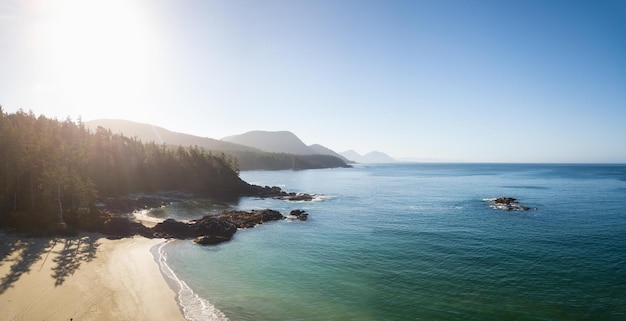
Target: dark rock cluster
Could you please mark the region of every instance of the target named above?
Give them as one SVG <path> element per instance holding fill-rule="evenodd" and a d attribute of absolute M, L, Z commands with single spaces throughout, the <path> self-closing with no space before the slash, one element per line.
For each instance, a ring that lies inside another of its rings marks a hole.
<path fill-rule="evenodd" d="M 216 217 L 233 223 L 236 227 L 241 228 L 249 228 L 270 221 L 282 220 L 285 217 L 279 212 L 274 210 L 268 209 L 263 210 L 243 211 L 225 211 L 220 213 L 216 215 Z"/>
<path fill-rule="evenodd" d="M 183 239 L 194 238 L 204 236 L 217 240 L 225 241 L 230 240 L 237 230 L 237 226 L 232 222 L 221 218 L 210 216 L 205 216 L 197 220 L 191 221 L 189 223 L 177 221 L 172 219 L 168 219 L 158 224 L 152 228 L 153 233 L 153 237 L 166 238 L 172 238 Z"/>
<path fill-rule="evenodd" d="M 148 196 L 130 196 L 118 198 L 109 198 L 91 208 L 91 212 L 79 221 L 66 217 L 66 221 L 46 229 L 11 229 L 10 232 L 23 232 L 30 236 L 66 236 L 77 235 L 79 231 L 101 233 L 110 238 L 123 238 L 138 235 L 149 238 L 161 238 L 194 239 L 197 244 L 215 244 L 230 240 L 238 228 L 249 228 L 266 222 L 286 219 L 280 212 L 270 209 L 246 211 L 238 211 L 230 210 L 212 215 L 208 215 L 196 220 L 185 222 L 168 219 L 150 228 L 141 223 L 132 220 L 128 213 L 141 209 L 158 208 L 186 198 L 195 197 L 191 194 L 175 193 L 167 193 Z M 284 191 L 279 187 L 248 185 L 250 189 L 246 191 L 244 195 L 265 198 L 273 198 L 291 201 L 309 201 L 313 200 L 313 195 L 304 193 L 289 193 Z M 294 210 L 288 215 L 288 219 L 306 221 L 309 215 L 302 210 Z"/>
<path fill-rule="evenodd" d="M 150 228 L 140 223 L 131 220 L 125 216 L 111 216 L 103 224 L 103 233 L 113 238 L 129 237 L 135 235 L 139 235 L 150 238 L 164 238 L 187 239 L 193 238 L 196 243 L 204 245 L 211 244 L 215 244 L 230 240 L 239 228 L 250 228 L 265 222 L 281 220 L 286 218 L 280 212 L 269 209 L 262 210 L 242 211 L 225 211 L 215 215 L 207 215 L 199 219 L 187 222 L 177 221 L 173 219 L 167 219 Z M 301 210 L 293 210 L 290 214 L 300 220 L 307 220 L 308 214 Z"/>
<path fill-rule="evenodd" d="M 290 201 L 309 201 L 313 200 L 314 195 L 310 194 L 304 193 L 286 192 L 277 186 L 269 187 L 271 186 L 263 186 L 251 185 L 251 192 L 252 196 L 263 198 L 275 198 Z"/>
<path fill-rule="evenodd" d="M 296 218 L 297 220 L 304 221 L 308 220 L 308 213 L 302 210 L 296 209 L 297 210 L 292 210 L 290 213 L 291 216 Z"/>
<path fill-rule="evenodd" d="M 500 198 L 490 199 L 492 208 L 501 210 L 510 211 L 526 211 L 530 209 L 530 208 L 519 203 L 516 198 L 508 197 L 498 197 Z"/>

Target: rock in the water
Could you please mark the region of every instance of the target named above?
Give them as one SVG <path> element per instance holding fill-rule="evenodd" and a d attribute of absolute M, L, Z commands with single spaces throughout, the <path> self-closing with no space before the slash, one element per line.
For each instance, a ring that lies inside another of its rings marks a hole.
<path fill-rule="evenodd" d="M 251 190 L 253 195 L 263 198 L 274 198 L 289 201 L 311 201 L 314 199 L 314 195 L 305 193 L 298 193 L 290 192 L 290 193 L 283 191 L 280 187 L 274 186 L 273 187 L 265 186 L 263 187 L 255 185 L 251 185 Z"/>
<path fill-rule="evenodd" d="M 237 227 L 242 228 L 246 228 L 253 227 L 257 225 L 265 222 L 279 220 L 284 219 L 284 216 L 279 212 L 274 210 L 266 209 L 264 210 L 254 210 L 249 212 L 243 211 L 224 211 L 216 216 L 220 218 L 234 223 Z"/>
<path fill-rule="evenodd" d="M 262 210 L 242 211 L 224 211 L 215 215 L 206 215 L 200 219 L 183 222 L 172 219 L 167 219 L 157 224 L 151 228 L 145 226 L 140 223 L 131 221 L 128 217 L 123 216 L 109 215 L 103 223 L 102 232 L 113 237 L 126 237 L 138 234 L 147 237 L 187 239 L 193 238 L 196 243 L 205 245 L 208 244 L 215 244 L 230 240 L 236 232 L 238 228 L 249 228 L 265 222 L 272 221 L 281 220 L 285 218 L 281 213 L 275 210 L 267 209 Z M 303 210 L 295 210 L 291 213 L 300 220 L 306 220 L 308 215 Z"/>
<path fill-rule="evenodd" d="M 195 244 L 206 245 L 212 245 L 227 241 L 231 239 L 231 237 L 227 237 L 214 235 L 210 235 L 206 236 L 200 236 L 194 239 Z"/>
<path fill-rule="evenodd" d="M 192 233 L 190 226 L 190 224 L 172 219 L 171 218 L 159 223 L 152 228 L 156 235 L 160 237 L 168 237 L 180 239 L 198 236 Z"/>
<path fill-rule="evenodd" d="M 293 193 L 291 193 L 287 196 L 280 197 L 282 198 L 280 199 L 291 201 L 312 201 L 313 199 L 313 195 L 304 193 L 297 193 L 299 194 Z"/>
<path fill-rule="evenodd" d="M 215 236 L 230 239 L 237 229 L 237 226 L 233 223 L 227 220 L 217 217 L 207 215 L 197 220 L 192 221 L 189 223 L 177 221 L 173 219 L 168 219 L 159 223 L 152 228 L 156 236 L 163 237 L 171 237 L 181 239 L 192 238 L 200 236 Z"/>
<path fill-rule="evenodd" d="M 290 211 L 290 215 L 295 217 L 297 219 L 302 221 L 306 221 L 308 218 L 308 213 L 305 212 L 305 211 L 298 209 Z"/>
<path fill-rule="evenodd" d="M 261 210 L 261 214 L 260 212 L 262 222 L 274 221 L 283 219 L 284 217 L 281 213 L 275 210 L 267 209 L 265 210 Z"/>
<path fill-rule="evenodd" d="M 526 211 L 530 209 L 529 207 L 523 205 L 518 203 L 517 199 L 509 197 L 501 197 L 493 199 L 487 199 L 492 202 L 491 206 L 492 208 L 501 210 L 510 211 Z"/>
<path fill-rule="evenodd" d="M 191 227 L 194 231 L 196 235 L 213 235 L 221 237 L 227 237 L 229 240 L 236 231 L 237 231 L 237 227 L 234 223 L 224 219 L 208 215 L 198 220 L 192 221 L 193 223 Z"/>

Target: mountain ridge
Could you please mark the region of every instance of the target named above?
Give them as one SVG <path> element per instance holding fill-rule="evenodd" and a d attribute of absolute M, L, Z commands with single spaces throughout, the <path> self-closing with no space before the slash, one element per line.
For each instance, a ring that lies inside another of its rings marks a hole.
<path fill-rule="evenodd" d="M 233 135 L 222 138 L 221 141 L 252 147 L 268 152 L 279 153 L 286 153 L 300 155 L 309 155 L 316 154 L 309 147 L 293 133 L 289 131 L 271 131 L 253 130 L 237 135 Z"/>
<path fill-rule="evenodd" d="M 223 141 L 231 142 L 269 152 L 276 153 L 286 153 L 300 155 L 328 155 L 340 158 L 347 163 L 350 161 L 338 153 L 325 146 L 318 144 L 307 145 L 296 135 L 289 131 L 270 131 L 254 130 L 237 135 L 233 135 L 222 138 Z"/>
<path fill-rule="evenodd" d="M 226 141 L 176 132 L 154 125 L 119 119 L 98 119 L 85 122 L 84 124 L 87 129 L 95 131 L 99 127 L 105 128 L 116 134 L 120 134 L 132 138 L 136 138 L 144 142 L 153 142 L 173 146 L 197 146 L 210 151 L 219 152 L 229 155 L 237 160 L 239 170 L 271 170 L 349 167 L 346 160 L 338 154 L 320 145 L 311 147 L 305 145 L 295 134 L 285 131 L 278 132 L 289 144 L 297 146 L 291 150 L 274 149 L 270 151 Z M 273 140 L 272 135 L 265 139 Z M 252 145 L 264 145 L 256 143 Z"/>
<path fill-rule="evenodd" d="M 97 119 L 85 122 L 85 126 L 91 130 L 96 130 L 98 126 L 110 130 L 114 133 L 121 133 L 129 137 L 135 137 L 145 142 L 154 142 L 158 144 L 165 144 L 179 146 L 197 146 L 202 147 L 208 150 L 221 151 L 258 151 L 258 149 L 206 137 L 197 136 L 173 131 L 157 126 L 149 124 L 119 119 Z"/>
<path fill-rule="evenodd" d="M 353 150 L 347 150 L 349 151 L 340 152 L 339 154 L 350 160 L 354 161 L 358 163 L 388 163 L 395 162 L 397 161 L 385 153 L 378 151 L 373 151 L 368 153 L 364 155 L 361 155 Z"/>

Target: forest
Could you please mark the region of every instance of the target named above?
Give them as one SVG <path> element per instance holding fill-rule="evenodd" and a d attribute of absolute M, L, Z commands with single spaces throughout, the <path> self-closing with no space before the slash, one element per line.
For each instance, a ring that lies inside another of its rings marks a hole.
<path fill-rule="evenodd" d="M 237 161 L 234 157 L 221 153 L 217 155 L 198 147 L 175 147 L 142 142 L 137 139 L 113 133 L 100 127 L 93 132 L 87 129 L 80 119 L 75 122 L 68 118 L 64 121 L 34 115 L 32 111 L 27 113 L 21 110 L 12 114 L 5 114 L 0 105 L 0 226 L 22 229 L 45 229 L 61 224 L 67 224 L 78 227 L 86 225 L 99 214 L 94 205 L 100 200 L 132 193 L 174 190 L 189 192 L 206 197 L 224 198 L 245 194 L 251 186 L 239 178 Z"/>
<path fill-rule="evenodd" d="M 298 170 L 309 169 L 330 168 L 351 167 L 338 157 L 328 155 L 315 154 L 311 155 L 299 155 L 283 153 L 277 153 L 258 151 L 225 151 L 225 153 L 236 160 L 237 168 L 241 170 L 282 170 L 289 169 Z"/>

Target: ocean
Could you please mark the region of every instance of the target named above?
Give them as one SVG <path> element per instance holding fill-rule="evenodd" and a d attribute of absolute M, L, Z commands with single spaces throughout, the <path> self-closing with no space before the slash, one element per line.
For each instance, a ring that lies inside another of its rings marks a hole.
<path fill-rule="evenodd" d="M 353 168 L 293 171 L 252 171 L 240 173 L 243 180 L 260 185 L 279 186 L 288 191 L 319 194 L 313 202 L 292 202 L 270 199 L 245 198 L 230 206 L 244 210 L 270 208 L 286 213 L 295 208 L 309 212 L 309 221 L 282 221 L 266 223 L 255 228 L 237 231 L 232 241 L 215 246 L 198 246 L 189 241 L 170 241 L 157 249 L 161 266 L 179 295 L 179 299 L 188 319 L 199 320 L 465 320 L 626 320 L 626 165 L 564 164 L 415 164 L 358 165 Z M 159 211 L 158 216 L 188 219 L 219 211 L 226 205 L 195 200 L 172 205 Z M 486 200 L 501 196 L 513 197 L 532 210 L 508 212 L 491 208 Z"/>

